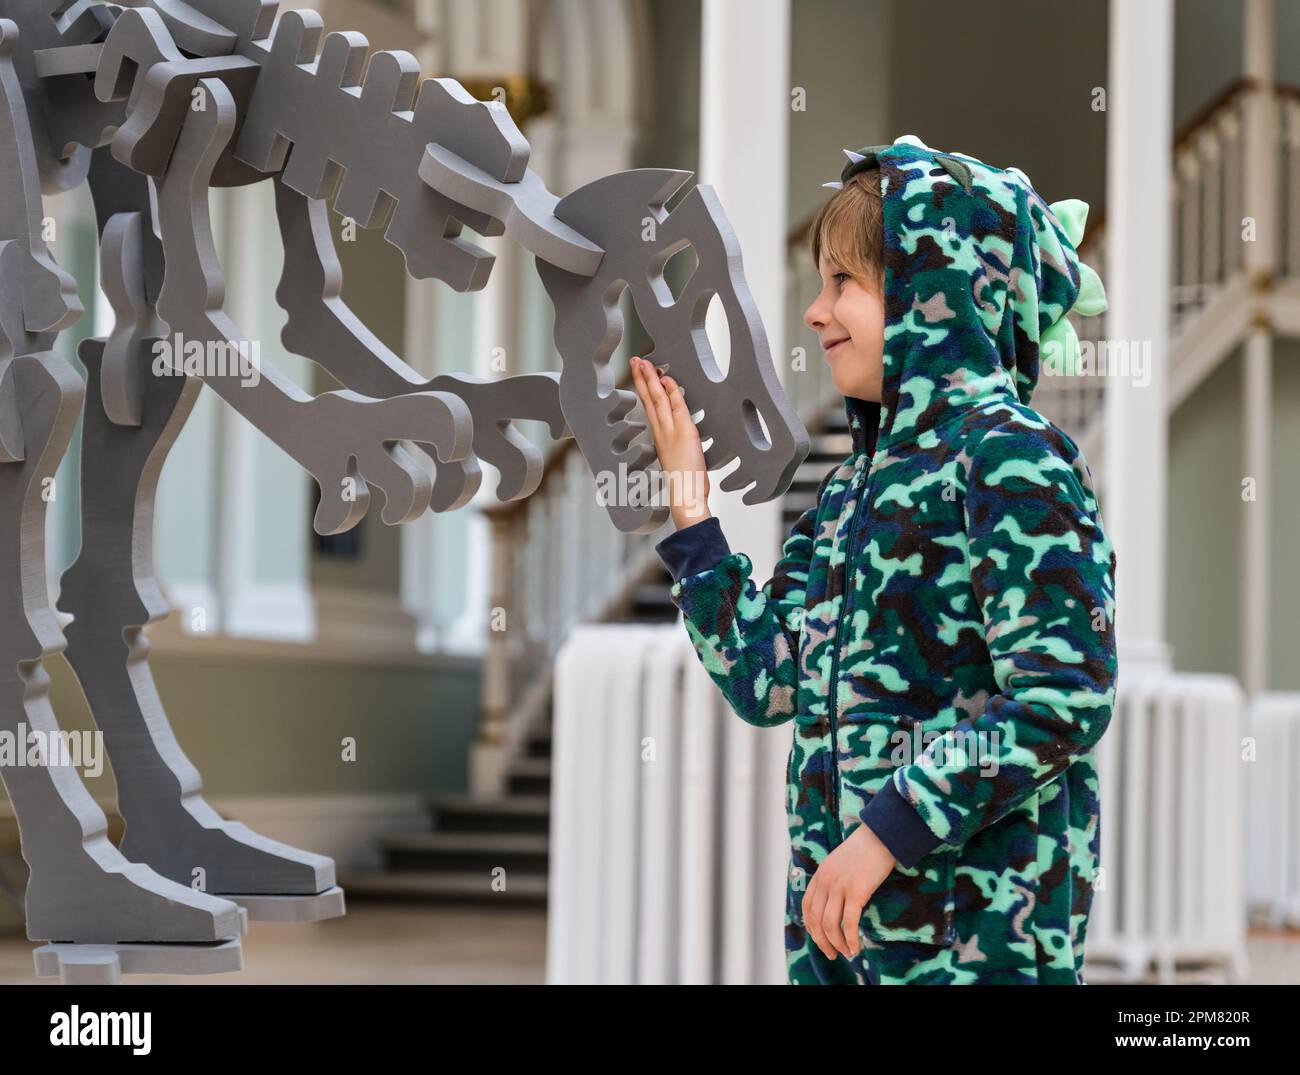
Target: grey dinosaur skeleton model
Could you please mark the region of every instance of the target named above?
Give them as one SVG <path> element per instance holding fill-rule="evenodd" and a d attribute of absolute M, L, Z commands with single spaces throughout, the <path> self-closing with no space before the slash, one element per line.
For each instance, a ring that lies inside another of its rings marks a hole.
<path fill-rule="evenodd" d="M 666 168 L 621 171 L 557 198 L 528 166 L 529 146 L 504 107 L 474 100 L 455 79 L 423 80 L 409 53 L 370 51 L 360 34 L 328 33 L 312 10 L 277 11 L 277 0 L 0 0 L 0 612 L 0 731 L 57 731 L 42 659 L 64 650 L 86 694 L 116 775 L 126 836 L 117 848 L 107 838 L 105 817 L 70 764 L 3 767 L 29 869 L 27 936 L 56 943 L 38 951 L 37 967 L 74 979 L 79 968 L 204 971 L 238 968 L 243 916 L 305 921 L 344 913 L 332 859 L 289 847 L 222 818 L 203 800 L 200 776 L 175 740 L 149 671 L 144 628 L 168 612 L 152 567 L 153 504 L 160 470 L 204 382 L 309 472 L 321 488 L 316 531 L 342 533 L 366 515 L 372 486 L 382 491 L 385 524 L 465 506 L 480 485 L 480 458 L 500 470 L 499 499 L 528 497 L 542 479 L 542 454 L 510 422 L 542 420 L 555 438 L 573 436 L 594 474 L 639 474 L 655 460 L 643 423 L 626 420 L 636 394 L 616 389 L 610 359 L 624 332 L 617 299 L 629 288 L 660 362 L 668 362 L 698 413 L 710 470 L 740 461 L 721 485 L 755 503 L 782 495 L 809 448 L 807 435 L 782 392 L 732 231 L 712 190 L 696 185 L 670 213 L 663 206 L 691 174 Z M 460 232 L 510 236 L 530 252 L 553 305 L 561 371 L 483 380 L 466 374 L 423 378 L 377 340 L 343 302 L 328 211 L 383 229 L 415 278 L 435 278 L 460 292 L 484 287 L 494 259 Z M 242 351 L 247 344 L 223 309 L 223 282 L 207 215 L 208 188 L 272 181 L 286 261 L 276 298 L 288 315 L 284 346 L 322 365 L 346 388 L 312 397 L 265 362 L 254 385 L 236 368 L 187 376 L 154 375 L 155 342 L 174 336 Z M 102 283 L 116 318 L 110 336 L 81 344 L 86 380 L 53 350 L 58 335 L 83 313 L 74 280 L 56 264 L 42 236 L 42 195 L 68 190 L 88 182 L 98 222 Z M 60 608 L 74 617 L 65 634 L 47 600 L 44 493 L 82 415 L 82 553 L 62 578 Z M 652 532 L 668 518 L 662 504 L 608 504 L 610 521 L 623 532 Z M 730 363 L 723 377 L 704 336 L 705 311 L 717 296 L 730 324 Z M 699 266 L 675 299 L 662 275 L 669 258 L 694 245 Z"/>

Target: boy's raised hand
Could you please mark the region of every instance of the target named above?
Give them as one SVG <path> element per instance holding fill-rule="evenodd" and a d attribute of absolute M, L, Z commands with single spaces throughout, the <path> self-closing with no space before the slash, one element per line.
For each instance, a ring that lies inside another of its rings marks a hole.
<path fill-rule="evenodd" d="M 678 529 L 700 522 L 710 516 L 708 505 L 709 481 L 699 434 L 685 401 L 684 391 L 671 377 L 661 374 L 654 364 L 634 355 L 630 361 L 635 389 L 645 411 L 662 471 L 669 484 L 671 514 Z"/>

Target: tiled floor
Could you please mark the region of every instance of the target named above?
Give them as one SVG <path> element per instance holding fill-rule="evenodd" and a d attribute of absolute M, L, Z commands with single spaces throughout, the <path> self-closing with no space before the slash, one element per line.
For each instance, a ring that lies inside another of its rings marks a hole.
<path fill-rule="evenodd" d="M 340 919 L 311 924 L 252 923 L 244 942 L 244 971 L 237 973 L 198 977 L 130 975 L 123 980 L 128 983 L 197 984 L 423 984 L 539 984 L 545 981 L 546 927 L 544 910 L 524 909 L 481 910 L 357 903 Z M 1255 932 L 1248 938 L 1248 982 L 1266 984 L 1300 984 L 1300 932 Z M 35 979 L 32 967 L 33 943 L 18 934 L 0 935 L 0 983 L 56 983 L 56 979 Z"/>

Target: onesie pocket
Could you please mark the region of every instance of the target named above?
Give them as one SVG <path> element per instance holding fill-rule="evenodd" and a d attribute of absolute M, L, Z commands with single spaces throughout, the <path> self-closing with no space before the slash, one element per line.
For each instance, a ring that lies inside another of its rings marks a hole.
<path fill-rule="evenodd" d="M 878 942 L 903 941 L 941 946 L 950 945 L 955 939 L 955 871 L 959 849 L 941 846 L 910 867 L 896 865 L 870 898 L 862 914 L 860 928 L 864 935 Z"/>
<path fill-rule="evenodd" d="M 955 939 L 955 874 L 961 849 L 941 843 L 909 868 L 897 863 L 867 903 L 861 918 L 861 930 L 866 937 L 878 942 L 901 941 L 945 947 Z M 856 715 L 841 726 L 838 759 L 841 829 L 847 836 L 861 821 L 861 816 L 871 799 L 891 780 L 898 763 L 911 755 L 896 756 L 900 750 L 910 745 L 914 731 L 892 716 L 873 712 Z"/>

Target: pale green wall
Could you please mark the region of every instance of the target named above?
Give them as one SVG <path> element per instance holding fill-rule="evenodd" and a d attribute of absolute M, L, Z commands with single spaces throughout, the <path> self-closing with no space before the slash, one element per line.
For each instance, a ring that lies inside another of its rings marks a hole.
<path fill-rule="evenodd" d="M 1167 629 L 1175 666 L 1178 670 L 1239 674 L 1240 590 L 1240 532 L 1242 509 L 1262 506 L 1242 504 L 1241 362 L 1236 355 L 1224 362 L 1173 415 L 1169 431 L 1167 603 Z M 1124 610 L 1122 591 L 1117 594 L 1120 617 Z"/>
<path fill-rule="evenodd" d="M 1273 465 L 1271 490 L 1261 485 L 1256 502 L 1243 502 L 1242 359 L 1240 349 L 1224 362 L 1175 413 L 1170 426 L 1168 594 L 1168 630 L 1176 669 L 1241 675 L 1241 534 L 1245 511 L 1266 510 L 1270 521 L 1270 632 L 1269 689 L 1300 690 L 1300 662 L 1296 658 L 1296 642 L 1300 637 L 1300 569 L 1292 536 L 1300 531 L 1300 507 L 1293 461 L 1300 457 L 1300 340 L 1279 340 L 1274 348 L 1272 439 Z"/>

